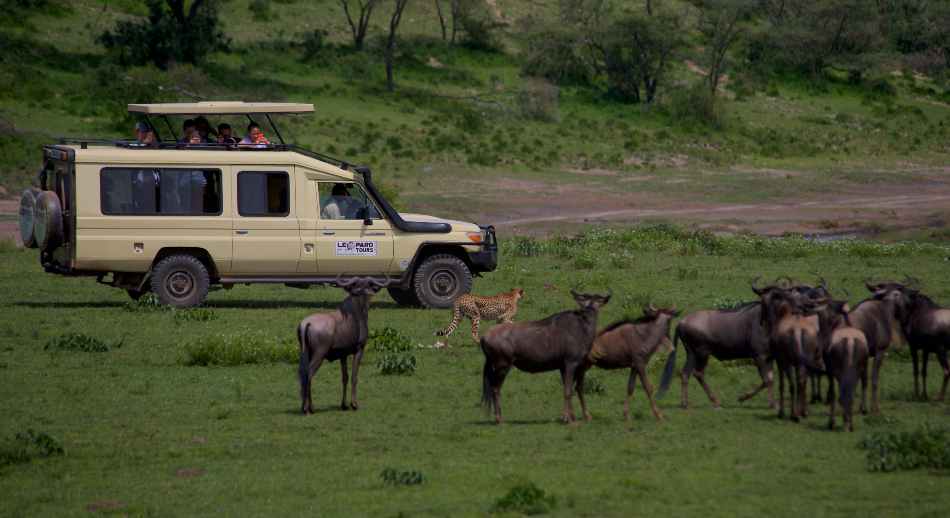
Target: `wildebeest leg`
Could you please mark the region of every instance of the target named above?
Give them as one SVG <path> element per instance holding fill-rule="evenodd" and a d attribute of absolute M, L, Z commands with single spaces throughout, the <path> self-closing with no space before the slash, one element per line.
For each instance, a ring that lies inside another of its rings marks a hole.
<path fill-rule="evenodd" d="M 346 402 L 347 387 L 349 379 L 347 367 L 347 356 L 343 356 L 340 360 L 341 370 L 342 389 L 341 400 L 341 410 L 347 410 L 348 408 Z"/>
<path fill-rule="evenodd" d="M 927 368 L 929 360 L 929 350 L 925 348 L 923 350 L 923 359 L 921 373 L 921 378 L 922 392 L 921 399 L 924 401 L 928 401 L 929 397 L 927 393 Z"/>
<path fill-rule="evenodd" d="M 587 408 L 584 393 L 584 382 L 586 371 L 583 365 L 576 370 L 575 377 L 575 387 L 581 406 L 583 416 L 586 421 L 591 421 L 592 417 Z"/>
<path fill-rule="evenodd" d="M 801 389 L 805 384 L 805 380 L 801 379 L 802 375 L 801 369 L 796 366 L 790 367 L 789 380 L 791 407 L 791 420 L 797 422 L 801 417 L 802 408 L 801 405 L 803 398 L 801 393 Z"/>
<path fill-rule="evenodd" d="M 784 366 L 780 365 L 778 366 L 779 374 L 778 376 L 779 380 L 779 393 L 778 418 L 783 419 L 785 414 L 785 380 L 786 374 Z"/>
<path fill-rule="evenodd" d="M 820 374 L 816 373 L 810 373 L 809 376 L 811 378 L 812 388 L 812 395 L 810 403 L 822 403 L 821 388 L 821 378 Z"/>
<path fill-rule="evenodd" d="M 352 368 L 353 374 L 351 388 L 351 399 L 350 406 L 353 410 L 357 410 L 359 407 L 357 384 L 358 386 L 358 373 L 362 358 L 364 349 L 361 346 L 354 355 Z"/>
<path fill-rule="evenodd" d="M 636 383 L 637 371 L 635 367 L 631 367 L 628 382 L 627 391 L 627 395 L 624 402 L 624 417 L 625 421 L 629 421 L 630 407 L 630 401 L 633 395 L 635 389 Z"/>
<path fill-rule="evenodd" d="M 739 402 L 743 402 L 755 396 L 764 389 L 768 388 L 768 403 L 771 408 L 776 408 L 772 390 L 773 380 L 773 375 L 770 362 L 765 358 L 757 357 L 754 360 L 762 381 L 760 385 L 754 389 L 742 395 L 738 399 Z"/>
<path fill-rule="evenodd" d="M 504 366 L 495 366 L 494 371 L 494 375 L 491 381 L 491 388 L 496 424 L 502 424 L 502 418 L 500 402 L 500 393 L 502 385 L 510 369 L 510 365 Z"/>
<path fill-rule="evenodd" d="M 879 400 L 880 402 L 879 382 L 880 371 L 885 353 L 884 349 L 879 349 L 876 353 L 874 359 L 871 377 L 871 414 L 880 414 Z M 926 369 L 926 354 L 924 360 L 924 385 L 925 385 Z M 926 385 L 923 389 L 926 390 Z"/>
<path fill-rule="evenodd" d="M 714 408 L 718 408 L 722 405 L 719 400 L 705 381 L 705 373 L 704 371 L 708 362 L 708 357 L 703 358 L 698 358 L 694 375 L 699 382 L 712 403 Z"/>
<path fill-rule="evenodd" d="M 829 376 L 829 385 L 827 394 L 829 399 L 829 413 L 828 430 L 834 430 L 835 424 L 835 400 L 834 379 Z"/>
<path fill-rule="evenodd" d="M 799 412 L 800 417 L 804 418 L 808 416 L 808 400 L 807 398 L 809 375 L 805 366 L 799 366 L 797 373 L 799 377 L 799 405 L 800 403 Z"/>
<path fill-rule="evenodd" d="M 944 400 L 947 387 L 950 380 L 950 365 L 948 365 L 947 351 L 945 347 L 937 351 L 936 354 L 937 358 L 944 372 L 943 380 L 940 394 L 937 399 L 939 402 Z"/>
<path fill-rule="evenodd" d="M 914 384 L 913 391 L 913 396 L 915 400 L 920 398 L 918 379 L 919 374 L 918 369 L 918 349 L 911 344 L 910 348 L 912 363 L 913 380 Z"/>
<path fill-rule="evenodd" d="M 665 418 L 656 405 L 653 394 L 653 387 L 647 376 L 645 365 L 637 365 L 638 374 L 642 385 L 647 395 L 651 408 L 653 414 L 658 421 L 661 421 Z"/>
<path fill-rule="evenodd" d="M 308 374 L 309 374 L 306 390 L 303 413 L 308 414 L 312 414 L 313 412 L 312 404 L 311 385 L 313 378 L 324 360 L 324 356 L 320 355 L 321 356 L 311 357 Z"/>
<path fill-rule="evenodd" d="M 576 364 L 567 364 L 561 368 L 561 372 L 563 388 L 564 402 L 564 408 L 562 414 L 562 420 L 566 423 L 570 423 L 575 421 L 575 417 L 572 403 L 574 383 L 574 375 L 576 368 Z"/>
<path fill-rule="evenodd" d="M 688 347 L 686 347 L 687 358 L 681 373 L 682 382 L 681 399 L 681 408 L 688 408 L 688 389 L 689 381 L 695 367 L 696 361 L 696 354 Z"/>

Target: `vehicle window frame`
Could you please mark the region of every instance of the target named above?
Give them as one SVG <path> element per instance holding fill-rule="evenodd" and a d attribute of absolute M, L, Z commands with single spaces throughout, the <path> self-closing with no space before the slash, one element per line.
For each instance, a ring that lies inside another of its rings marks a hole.
<path fill-rule="evenodd" d="M 239 217 L 248 218 L 285 218 L 290 216 L 293 199 L 291 189 L 291 181 L 289 171 L 271 170 L 252 170 L 242 170 L 237 173 L 235 177 L 235 203 Z M 285 178 L 287 187 L 286 194 L 286 212 L 282 213 L 265 213 L 245 214 L 241 208 L 240 188 L 241 183 L 240 178 L 244 173 L 271 175 L 281 175 Z"/>
<path fill-rule="evenodd" d="M 338 219 L 327 219 L 322 217 L 324 206 L 322 205 L 321 188 L 321 184 L 333 185 L 338 184 L 344 184 L 355 185 L 363 194 L 365 199 L 375 210 L 377 217 L 367 219 L 375 221 L 385 221 L 386 219 L 382 210 L 380 210 L 379 206 L 370 194 L 359 182 L 353 181 L 343 181 L 317 180 L 317 200 L 318 214 L 321 220 L 334 221 L 362 221 L 366 218 Z"/>
<path fill-rule="evenodd" d="M 107 166 L 99 169 L 99 212 L 105 216 L 111 216 L 160 217 L 217 217 L 223 215 L 224 205 L 223 172 L 221 168 L 201 167 L 123 166 Z M 193 172 L 198 171 L 216 173 L 219 186 L 218 199 L 218 212 L 152 212 L 146 213 L 106 211 L 105 203 L 106 193 L 103 180 L 106 173 L 112 171 L 155 171 L 153 170 L 164 171 L 184 171 Z"/>

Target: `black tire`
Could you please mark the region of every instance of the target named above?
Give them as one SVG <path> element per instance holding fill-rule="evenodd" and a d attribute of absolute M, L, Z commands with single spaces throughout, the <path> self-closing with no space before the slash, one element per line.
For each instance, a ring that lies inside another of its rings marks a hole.
<path fill-rule="evenodd" d="M 34 211 L 34 235 L 37 245 L 41 250 L 48 251 L 53 250 L 63 242 L 63 220 L 61 204 L 59 199 L 54 191 L 41 191 L 36 198 L 36 205 Z"/>
<path fill-rule="evenodd" d="M 413 285 L 415 293 L 421 305 L 427 308 L 450 308 L 458 297 L 469 292 L 472 286 L 472 274 L 465 262 L 453 255 L 445 254 L 438 254 L 425 259 L 419 266 L 414 274 Z"/>
<path fill-rule="evenodd" d="M 200 260 L 191 255 L 171 255 L 161 260 L 153 267 L 151 277 L 151 289 L 161 303 L 181 308 L 200 305 L 205 301 L 210 287 L 210 280 L 208 270 Z"/>
<path fill-rule="evenodd" d="M 414 288 L 403 289 L 394 287 L 389 287 L 387 290 L 392 299 L 400 306 L 412 307 L 416 307 L 420 306 L 420 302 L 416 295 Z"/>
<path fill-rule="evenodd" d="M 21 240 L 25 248 L 36 248 L 38 247 L 34 233 L 36 201 L 37 193 L 32 189 L 25 189 L 21 196 L 19 210 L 19 219 L 18 223 Z"/>

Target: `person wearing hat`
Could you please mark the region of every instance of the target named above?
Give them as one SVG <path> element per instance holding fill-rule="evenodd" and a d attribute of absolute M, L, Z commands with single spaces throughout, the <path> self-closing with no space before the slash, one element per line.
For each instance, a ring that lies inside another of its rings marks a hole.
<path fill-rule="evenodd" d="M 142 147 L 158 147 L 158 144 L 154 130 L 145 122 L 138 122 L 135 126 L 136 140 L 135 145 Z"/>

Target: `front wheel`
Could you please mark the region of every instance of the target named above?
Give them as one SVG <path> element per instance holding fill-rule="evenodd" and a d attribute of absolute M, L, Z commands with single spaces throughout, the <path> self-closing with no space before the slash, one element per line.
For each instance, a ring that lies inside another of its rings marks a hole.
<path fill-rule="evenodd" d="M 450 308 L 458 297 L 469 292 L 473 281 L 472 274 L 465 262 L 453 255 L 445 254 L 438 254 L 425 259 L 415 272 L 413 282 L 415 294 L 421 304 L 427 308 Z"/>
<path fill-rule="evenodd" d="M 151 291 L 155 293 L 161 303 L 177 307 L 188 307 L 202 304 L 207 296 L 210 284 L 210 280 L 208 270 L 202 262 L 192 255 L 173 255 L 163 259 L 153 267 L 151 278 Z"/>

